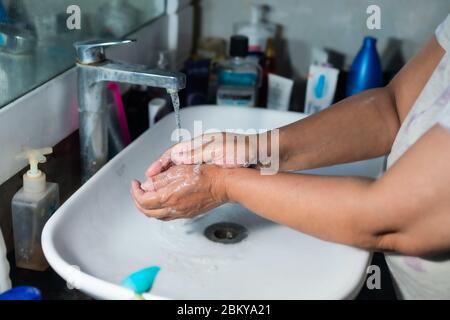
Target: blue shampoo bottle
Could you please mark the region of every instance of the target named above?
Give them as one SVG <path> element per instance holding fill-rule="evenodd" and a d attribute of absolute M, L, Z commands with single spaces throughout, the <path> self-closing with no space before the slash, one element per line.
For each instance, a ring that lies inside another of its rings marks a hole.
<path fill-rule="evenodd" d="M 376 47 L 377 39 L 368 36 L 364 38 L 363 45 L 354 60 L 351 67 L 347 84 L 346 95 L 350 96 L 369 89 L 383 86 L 381 63 Z"/>

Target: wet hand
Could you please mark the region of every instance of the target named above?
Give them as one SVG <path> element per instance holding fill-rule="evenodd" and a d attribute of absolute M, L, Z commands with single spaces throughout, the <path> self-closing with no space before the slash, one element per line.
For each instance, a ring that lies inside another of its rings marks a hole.
<path fill-rule="evenodd" d="M 227 202 L 227 198 L 225 189 L 223 169 L 212 165 L 179 165 L 170 167 L 164 172 L 148 178 L 148 180 L 142 184 L 138 181 L 132 181 L 131 191 L 134 201 L 138 209 L 147 216 L 166 221 L 181 218 L 191 218 L 202 213 L 206 212 Z"/>
<path fill-rule="evenodd" d="M 256 164 L 257 154 L 257 140 L 256 135 L 245 135 L 219 132 L 217 133 L 205 134 L 194 139 L 176 144 L 163 153 L 160 158 L 150 165 L 146 172 L 146 176 L 149 178 L 153 177 L 175 165 L 198 164 L 213 164 L 224 168 L 245 167 Z"/>

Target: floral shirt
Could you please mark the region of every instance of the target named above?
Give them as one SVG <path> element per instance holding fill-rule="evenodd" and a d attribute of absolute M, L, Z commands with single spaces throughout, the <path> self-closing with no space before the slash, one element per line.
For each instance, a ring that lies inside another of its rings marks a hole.
<path fill-rule="evenodd" d="M 446 53 L 433 73 L 431 77 L 402 124 L 392 148 L 391 153 L 388 158 L 388 168 L 394 164 L 412 145 L 434 125 L 438 124 L 450 130 L 450 14 L 436 30 L 436 37 L 440 45 L 445 49 Z M 424 259 L 393 254 L 386 254 L 387 263 L 392 274 L 399 298 L 410 299 L 450 299 L 450 251 L 446 254 L 432 259 Z"/>

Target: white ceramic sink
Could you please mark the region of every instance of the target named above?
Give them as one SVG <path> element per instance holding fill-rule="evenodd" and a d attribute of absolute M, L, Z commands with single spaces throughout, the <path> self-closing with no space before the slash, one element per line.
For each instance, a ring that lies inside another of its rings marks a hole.
<path fill-rule="evenodd" d="M 122 279 L 138 269 L 158 264 L 162 268 L 150 293 L 145 296 L 149 299 L 337 299 L 353 298 L 362 286 L 371 254 L 362 250 L 319 240 L 261 218 L 238 205 L 225 205 L 198 219 L 163 222 L 147 218 L 136 210 L 130 195 L 130 181 L 134 178 L 143 179 L 144 171 L 150 163 L 171 144 L 170 135 L 174 127 L 174 117 L 167 116 L 111 161 L 79 190 L 54 214 L 45 227 L 42 238 L 44 252 L 50 264 L 59 275 L 84 292 L 98 299 L 133 299 L 133 293 L 119 285 Z M 302 114 L 258 109 L 210 106 L 186 108 L 182 110 L 182 126 L 192 131 L 194 120 L 203 120 L 203 129 L 215 128 L 220 130 L 258 128 L 271 129 L 303 118 Z M 218 222 L 233 222 L 245 227 L 248 232 L 247 238 L 237 244 L 224 244 L 211 241 L 204 236 L 205 227 Z M 383 159 L 365 161 L 312 171 L 319 174 L 378 176 L 382 169 Z"/>

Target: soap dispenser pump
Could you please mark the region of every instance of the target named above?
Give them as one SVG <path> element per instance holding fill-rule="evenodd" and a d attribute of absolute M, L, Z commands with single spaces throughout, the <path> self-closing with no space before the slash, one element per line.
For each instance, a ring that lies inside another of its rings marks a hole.
<path fill-rule="evenodd" d="M 55 183 L 47 182 L 45 173 L 38 169 L 38 163 L 43 163 L 47 161 L 45 155 L 52 154 L 52 148 L 32 149 L 26 148 L 22 153 L 17 156 L 18 159 L 28 159 L 31 168 L 23 175 L 23 187 L 14 196 L 12 202 L 12 216 L 14 239 L 15 255 L 15 259 L 17 267 L 39 271 L 43 271 L 48 268 L 48 264 L 43 253 L 41 243 L 41 236 L 44 225 L 59 206 L 59 186 Z"/>

